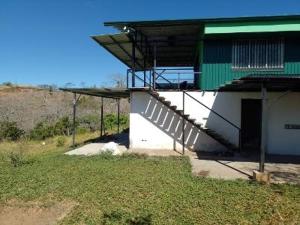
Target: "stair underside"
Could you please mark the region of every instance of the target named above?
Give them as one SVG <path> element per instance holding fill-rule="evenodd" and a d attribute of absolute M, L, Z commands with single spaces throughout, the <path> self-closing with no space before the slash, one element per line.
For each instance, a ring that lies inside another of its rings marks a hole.
<path fill-rule="evenodd" d="M 178 110 L 176 105 L 172 105 L 170 101 L 168 101 L 163 97 L 160 96 L 159 93 L 153 91 L 149 91 L 149 94 L 159 101 L 167 107 L 173 111 L 177 114 L 182 118 L 183 118 L 197 128 L 224 146 L 229 150 L 231 151 L 235 151 L 239 148 L 227 140 L 221 135 L 216 132 L 215 131 L 208 128 L 203 127 L 201 123 L 197 122 L 196 119 L 191 118 L 190 115 L 186 114 L 183 113 L 183 110 Z"/>

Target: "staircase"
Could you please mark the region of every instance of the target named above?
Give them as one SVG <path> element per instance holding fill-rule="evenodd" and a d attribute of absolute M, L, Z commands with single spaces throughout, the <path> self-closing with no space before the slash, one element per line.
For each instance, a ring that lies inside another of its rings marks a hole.
<path fill-rule="evenodd" d="M 189 114 L 184 114 L 183 110 L 178 110 L 176 105 L 172 105 L 170 101 L 167 101 L 164 97 L 160 96 L 158 92 L 151 90 L 149 90 L 149 94 L 152 96 L 164 105 L 180 116 L 180 117 L 185 119 L 186 121 L 190 123 L 201 131 L 203 132 L 224 146 L 231 152 L 237 151 L 239 149 L 238 146 L 235 145 L 227 140 L 221 135 L 214 131 L 205 127 L 200 123 L 196 121 L 196 119 L 191 118 Z"/>

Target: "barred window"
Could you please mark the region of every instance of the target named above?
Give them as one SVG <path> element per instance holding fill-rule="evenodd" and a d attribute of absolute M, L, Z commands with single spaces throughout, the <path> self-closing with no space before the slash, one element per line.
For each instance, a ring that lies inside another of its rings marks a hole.
<path fill-rule="evenodd" d="M 283 39 L 273 39 L 269 40 L 239 40 L 233 42 L 232 53 L 232 68 L 235 69 L 283 69 L 284 65 L 284 43 Z"/>

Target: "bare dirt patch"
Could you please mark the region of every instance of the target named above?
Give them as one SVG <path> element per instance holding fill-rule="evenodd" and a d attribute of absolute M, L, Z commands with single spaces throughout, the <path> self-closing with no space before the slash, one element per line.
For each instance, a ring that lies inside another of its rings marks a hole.
<path fill-rule="evenodd" d="M 43 204 L 36 202 L 28 202 L 24 203 L 24 202 L 11 201 L 6 204 L 0 207 L 0 224 L 3 225 L 52 225 L 57 224 L 61 220 L 68 214 L 70 213 L 72 209 L 76 206 L 76 203 L 67 201 L 59 202 L 48 202 Z"/>

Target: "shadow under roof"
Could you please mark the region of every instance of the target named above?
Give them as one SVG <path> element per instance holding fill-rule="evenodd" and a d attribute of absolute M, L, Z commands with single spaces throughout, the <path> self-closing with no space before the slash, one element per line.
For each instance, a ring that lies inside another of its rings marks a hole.
<path fill-rule="evenodd" d="M 298 74 L 293 75 L 295 76 L 279 76 L 275 74 L 276 75 L 263 75 L 265 76 L 253 74 L 236 80 L 233 80 L 232 83 L 223 86 L 219 88 L 219 91 L 260 91 L 263 84 L 267 89 L 269 91 L 292 91 L 299 92 L 300 90 L 300 75 Z"/>

